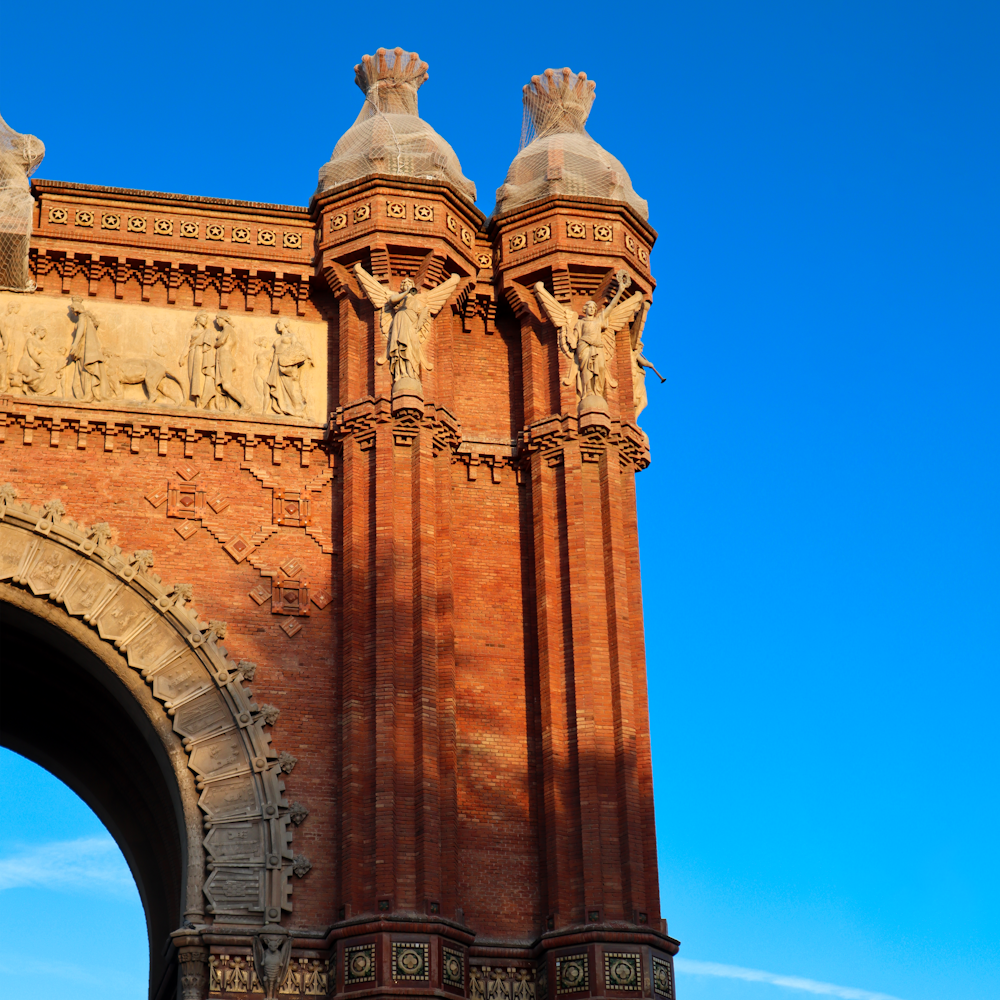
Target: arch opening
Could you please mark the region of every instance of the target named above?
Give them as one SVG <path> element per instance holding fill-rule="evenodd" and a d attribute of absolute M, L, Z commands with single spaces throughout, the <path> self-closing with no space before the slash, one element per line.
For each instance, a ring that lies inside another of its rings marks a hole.
<path fill-rule="evenodd" d="M 175 950 L 169 933 L 182 925 L 189 853 L 184 798 L 191 804 L 198 798 L 191 775 L 177 772 L 177 753 L 187 771 L 180 739 L 173 755 L 168 750 L 171 735 L 154 723 L 157 706 L 148 690 L 129 690 L 123 680 L 123 671 L 111 668 L 97 650 L 25 608 L 24 595 L 0 583 L 0 640 L 3 644 L 3 668 L 0 672 L 0 743 L 41 766 L 69 786 L 97 815 L 122 850 L 136 883 L 145 914 L 149 952 L 149 997 L 153 1000 L 171 996 L 176 992 Z"/>
<path fill-rule="evenodd" d="M 75 1000 L 102 1000 L 110 994 L 123 1000 L 145 1000 L 148 986 L 149 956 L 146 920 L 134 878 L 118 846 L 98 816 L 67 785 L 43 767 L 7 748 L 0 747 L 0 769 L 5 808 L 0 816 L 0 893 L 6 917 L 0 952 L 6 994 L 42 1000 L 60 1000 L 71 993 Z M 113 940 L 113 959 L 99 943 L 105 934 Z"/>
<path fill-rule="evenodd" d="M 255 664 L 233 661 L 219 641 L 227 632 L 224 621 L 202 621 L 191 606 L 189 585 L 166 586 L 152 570 L 153 552 L 139 549 L 128 556 L 110 543 L 111 529 L 103 522 L 87 528 L 68 518 L 59 499 L 37 506 L 14 502 L 18 492 L 10 483 L 0 485 L 0 629 L 4 655 L 0 679 L 0 729 L 4 745 L 45 767 L 80 795 L 111 831 L 131 868 L 146 913 L 150 959 L 149 1000 L 162 1000 L 179 991 L 185 998 L 203 995 L 209 957 L 202 932 L 243 937 L 265 927 L 278 932 L 283 914 L 291 909 L 291 874 L 299 860 L 291 852 L 290 811 L 281 777 L 295 766 L 294 756 L 273 750 L 266 726 L 275 708 L 257 705 L 243 680 L 252 679 Z"/>

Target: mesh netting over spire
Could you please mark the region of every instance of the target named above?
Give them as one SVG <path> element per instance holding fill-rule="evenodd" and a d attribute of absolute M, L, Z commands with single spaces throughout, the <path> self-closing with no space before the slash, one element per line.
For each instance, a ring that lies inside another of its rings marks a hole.
<path fill-rule="evenodd" d="M 427 66 L 416 54 L 397 47 L 390 51 L 380 47 L 374 56 L 366 55 L 355 68 L 356 82 L 365 95 L 365 101 L 355 123 L 339 140 L 330 159 L 319 171 L 318 194 L 373 173 L 446 181 L 471 200 L 476 198 L 475 185 L 464 177 L 457 157 L 450 145 L 418 116 L 417 90 L 428 77 Z"/>
<path fill-rule="evenodd" d="M 591 138 L 584 128 L 594 99 L 596 84 L 583 73 L 575 74 L 568 67 L 561 70 L 548 69 L 542 76 L 533 76 L 530 84 L 523 88 L 524 111 L 520 151 L 511 164 L 504 185 L 498 189 L 495 215 L 499 216 L 523 205 L 554 195 L 604 198 L 628 203 L 644 219 L 648 219 L 648 203 L 634 192 L 629 175 L 620 162 Z"/>
<path fill-rule="evenodd" d="M 35 286 L 31 277 L 28 258 L 34 203 L 30 190 L 29 179 L 44 158 L 45 146 L 34 135 L 16 133 L 0 116 L 0 290 L 33 291 Z"/>

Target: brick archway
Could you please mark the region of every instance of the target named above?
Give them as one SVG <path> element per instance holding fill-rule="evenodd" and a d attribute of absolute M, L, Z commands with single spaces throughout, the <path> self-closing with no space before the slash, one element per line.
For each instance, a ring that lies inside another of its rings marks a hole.
<path fill-rule="evenodd" d="M 110 529 L 103 523 L 86 527 L 67 517 L 59 499 L 35 506 L 18 498 L 16 489 L 5 483 L 0 489 L 0 606 L 5 662 L 2 674 L 3 743 L 46 767 L 77 791 L 95 810 L 119 842 L 135 876 L 145 909 L 150 940 L 150 997 L 166 997 L 174 987 L 176 945 L 183 978 L 206 988 L 207 951 L 186 936 L 207 923 L 242 927 L 247 934 L 264 925 L 277 925 L 291 908 L 291 816 L 281 775 L 294 767 L 295 758 L 275 750 L 265 726 L 274 719 L 268 706 L 258 706 L 245 682 L 253 677 L 254 664 L 233 660 L 221 642 L 227 626 L 221 621 L 202 622 L 192 607 L 190 587 L 164 584 L 153 570 L 153 554 L 146 549 L 127 554 L 110 543 Z"/>

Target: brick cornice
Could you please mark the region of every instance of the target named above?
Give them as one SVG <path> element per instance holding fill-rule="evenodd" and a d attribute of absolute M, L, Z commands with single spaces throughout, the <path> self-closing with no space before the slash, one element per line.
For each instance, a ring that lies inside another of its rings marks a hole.
<path fill-rule="evenodd" d="M 32 194 L 37 198 L 43 195 L 64 195 L 80 200 L 93 200 L 103 202 L 111 199 L 131 203 L 156 205 L 166 203 L 173 203 L 224 212 L 228 210 L 237 211 L 241 216 L 249 211 L 255 214 L 302 219 L 308 219 L 310 210 L 305 206 L 295 206 L 145 190 L 95 185 L 36 178 L 31 181 Z"/>

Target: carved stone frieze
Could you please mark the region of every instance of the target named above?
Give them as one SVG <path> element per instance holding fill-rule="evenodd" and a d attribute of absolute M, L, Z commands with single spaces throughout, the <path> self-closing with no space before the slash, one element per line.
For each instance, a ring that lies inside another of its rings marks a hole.
<path fill-rule="evenodd" d="M 0 392 L 36 400 L 68 400 L 88 404 L 130 403 L 141 406 L 200 410 L 236 416 L 273 415 L 320 420 L 326 411 L 326 328 L 321 323 L 183 310 L 121 303 L 84 301 L 78 295 L 67 301 L 39 294 L 18 302 L 11 293 L 0 293 Z"/>
<path fill-rule="evenodd" d="M 539 991 L 538 973 L 535 964 L 523 966 L 504 966 L 472 965 L 469 971 L 469 996 L 474 1000 L 542 1000 L 545 990 Z"/>
<path fill-rule="evenodd" d="M 249 955 L 221 953 L 209 956 L 209 992 L 210 996 L 239 997 L 249 994 L 264 995 L 264 989 L 253 967 L 253 958 Z M 335 975 L 332 964 L 325 959 L 298 957 L 292 954 L 278 990 L 279 997 L 327 997 Z"/>

